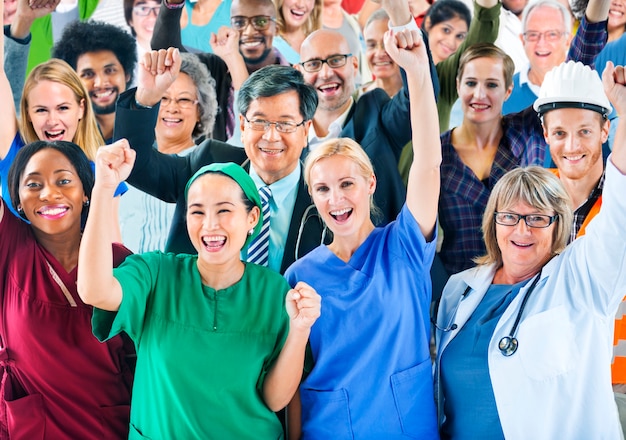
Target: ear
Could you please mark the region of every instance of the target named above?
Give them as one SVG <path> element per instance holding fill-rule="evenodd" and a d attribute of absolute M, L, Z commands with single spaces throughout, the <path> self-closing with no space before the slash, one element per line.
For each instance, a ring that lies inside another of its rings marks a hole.
<path fill-rule="evenodd" d="M 423 26 L 425 31 L 427 32 L 430 30 L 431 26 L 431 20 L 428 16 L 424 18 Z"/>
<path fill-rule="evenodd" d="M 504 101 L 508 100 L 513 90 L 514 86 L 514 85 L 512 82 L 511 84 L 508 88 L 505 94 Z"/>
<path fill-rule="evenodd" d="M 548 136 L 548 130 L 546 121 L 545 116 L 547 115 L 544 115 L 541 119 L 542 122 L 543 134 L 544 139 L 548 145 L 549 147 Z"/>
<path fill-rule="evenodd" d="M 368 193 L 371 195 L 373 195 L 376 189 L 377 183 L 376 176 L 373 174 L 372 174 L 369 180 L 368 185 Z"/>
<path fill-rule="evenodd" d="M 248 214 L 248 222 L 249 228 L 247 229 L 251 229 L 255 228 L 258 223 L 260 215 L 260 210 L 258 206 L 254 206 Z"/>
<path fill-rule="evenodd" d="M 609 134 L 610 129 L 611 121 L 607 119 L 602 125 L 601 132 L 601 139 L 603 144 L 607 141 Z"/>
<path fill-rule="evenodd" d="M 79 105 L 79 120 L 83 119 L 85 111 L 85 100 L 84 98 L 80 100 Z"/>
<path fill-rule="evenodd" d="M 241 114 L 239 115 L 240 123 L 240 130 L 243 136 L 245 129 L 245 119 L 243 115 Z"/>

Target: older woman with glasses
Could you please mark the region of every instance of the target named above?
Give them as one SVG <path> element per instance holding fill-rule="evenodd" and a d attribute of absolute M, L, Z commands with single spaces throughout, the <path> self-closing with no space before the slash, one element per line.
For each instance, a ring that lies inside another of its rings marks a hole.
<path fill-rule="evenodd" d="M 161 98 L 155 130 L 156 138 L 155 147 L 160 153 L 186 156 L 197 148 L 197 142 L 211 137 L 214 123 L 218 109 L 217 104 L 214 80 L 195 54 L 182 53 L 180 73 Z M 135 252 L 144 252 L 156 250 L 164 250 L 176 205 L 162 201 L 130 185 L 124 199 L 120 203 L 120 226 L 124 244 Z"/>
<path fill-rule="evenodd" d="M 610 371 L 613 318 L 626 290 L 626 226 L 623 219 L 626 214 L 626 200 L 623 195 L 626 179 L 626 125 L 617 129 L 615 148 L 607 162 L 602 209 L 586 229 L 586 234 L 567 246 L 572 225 L 571 201 L 562 184 L 550 171 L 538 167 L 518 168 L 503 176 L 493 189 L 484 214 L 482 226 L 487 252 L 478 262 L 478 266 L 451 277 L 444 290 L 437 321 L 437 367 L 436 374 L 441 438 L 572 439 L 621 438 L 622 434 L 611 387 Z M 619 113 L 626 111 L 626 77 L 624 68 L 608 65 L 603 75 L 604 90 Z"/>

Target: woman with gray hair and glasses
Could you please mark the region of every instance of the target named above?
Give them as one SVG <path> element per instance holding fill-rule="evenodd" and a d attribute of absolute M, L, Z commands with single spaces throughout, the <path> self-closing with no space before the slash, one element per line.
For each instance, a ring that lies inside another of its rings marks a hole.
<path fill-rule="evenodd" d="M 163 95 L 161 101 L 155 129 L 156 139 L 155 146 L 161 153 L 185 156 L 195 150 L 198 142 L 211 136 L 218 108 L 216 99 L 215 82 L 204 64 L 200 62 L 196 55 L 189 53 L 181 53 L 181 73 Z M 129 185 L 129 190 L 125 195 L 126 199 L 120 203 L 120 225 L 124 244 L 135 252 L 145 252 L 155 250 L 164 250 L 175 209 L 175 204 L 162 201 L 136 188 Z"/>

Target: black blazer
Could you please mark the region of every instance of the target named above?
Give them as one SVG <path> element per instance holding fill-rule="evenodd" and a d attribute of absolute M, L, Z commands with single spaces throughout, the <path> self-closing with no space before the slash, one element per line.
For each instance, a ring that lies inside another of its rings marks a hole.
<path fill-rule="evenodd" d="M 131 89 L 120 95 L 117 105 L 114 135 L 114 140 L 126 138 L 137 154 L 135 165 L 127 182 L 145 192 L 164 201 L 177 204 L 165 251 L 170 252 L 196 254 L 188 236 L 185 220 L 186 209 L 184 191 L 188 179 L 202 166 L 216 162 L 231 162 L 243 164 L 247 158 L 244 149 L 211 139 L 205 140 L 195 151 L 184 157 L 162 154 L 153 147 L 155 138 L 154 129 L 158 112 L 158 105 L 150 109 L 134 109 L 135 89 Z M 318 246 L 322 240 L 323 225 L 314 207 L 308 210 L 312 203 L 301 175 L 292 218 L 287 235 L 286 246 L 280 270 L 282 274 L 295 259 L 296 254 L 300 257 Z M 247 162 L 244 167 L 250 167 Z"/>

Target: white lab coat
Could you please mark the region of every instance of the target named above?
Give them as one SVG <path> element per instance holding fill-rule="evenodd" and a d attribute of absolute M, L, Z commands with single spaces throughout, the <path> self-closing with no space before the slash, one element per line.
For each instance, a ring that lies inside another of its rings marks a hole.
<path fill-rule="evenodd" d="M 525 439 L 611 440 L 623 438 L 611 386 L 610 367 L 612 355 L 612 336 L 615 313 L 626 292 L 626 198 L 624 194 L 626 179 L 608 160 L 601 211 L 587 228 L 586 235 L 573 242 L 562 254 L 555 257 L 543 268 L 539 282 L 529 298 L 516 334 L 519 344 L 517 352 L 509 357 L 503 356 L 498 348 L 499 339 L 509 335 L 530 282 L 518 294 L 500 318 L 489 344 L 488 365 L 499 417 L 506 440 Z M 456 322 L 458 327 L 451 331 L 437 330 L 437 367 L 447 345 L 463 326 L 482 299 L 494 276 L 495 266 L 481 266 L 452 276 L 444 290 L 438 314 L 438 327 L 445 328 Z M 440 425 L 443 420 L 443 397 L 438 386 Z M 460 299 L 468 285 L 472 288 L 464 299 Z M 451 316 L 458 304 L 457 316 Z M 436 368 L 436 384 L 439 372 Z"/>

